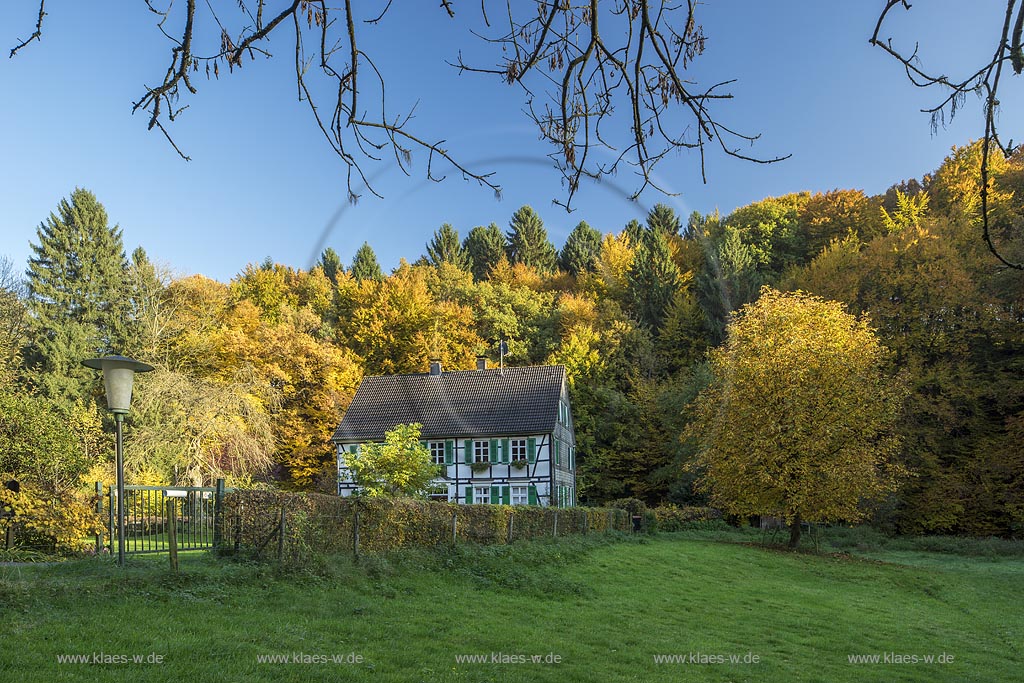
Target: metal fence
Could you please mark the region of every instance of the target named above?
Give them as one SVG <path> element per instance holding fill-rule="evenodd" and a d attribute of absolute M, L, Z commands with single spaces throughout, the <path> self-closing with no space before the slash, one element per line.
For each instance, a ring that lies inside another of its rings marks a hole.
<path fill-rule="evenodd" d="M 178 550 L 209 549 L 219 544 L 220 520 L 225 489 L 223 480 L 218 480 L 216 487 L 149 486 L 125 485 L 125 553 L 169 552 L 168 538 L 171 520 L 175 520 L 176 542 Z M 109 486 L 104 494 L 102 483 L 96 482 L 97 511 L 106 522 L 106 532 L 96 535 L 96 548 L 98 552 L 106 545 L 112 554 L 116 552 L 117 542 L 117 491 L 114 485 Z M 173 506 L 173 516 L 169 506 Z"/>

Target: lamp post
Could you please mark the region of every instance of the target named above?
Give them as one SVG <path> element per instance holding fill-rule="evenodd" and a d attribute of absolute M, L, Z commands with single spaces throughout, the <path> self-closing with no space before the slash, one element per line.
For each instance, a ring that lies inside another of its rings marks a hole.
<path fill-rule="evenodd" d="M 108 409 L 114 414 L 116 442 L 117 527 L 118 545 L 118 565 L 123 567 L 125 560 L 124 470 L 122 426 L 124 415 L 129 412 L 132 393 L 133 377 L 136 372 L 148 372 L 153 370 L 153 366 L 119 355 L 112 355 L 99 358 L 83 360 L 82 364 L 87 367 L 100 370 L 103 376 Z"/>

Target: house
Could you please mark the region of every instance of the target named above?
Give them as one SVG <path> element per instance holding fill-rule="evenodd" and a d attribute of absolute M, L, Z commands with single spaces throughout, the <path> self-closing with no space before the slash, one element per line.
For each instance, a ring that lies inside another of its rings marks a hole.
<path fill-rule="evenodd" d="M 436 480 L 430 496 L 434 499 L 464 503 L 526 504 L 565 507 L 576 504 L 576 440 L 564 366 L 537 366 L 488 369 L 486 359 L 478 359 L 477 370 L 442 371 L 440 362 L 431 362 L 429 373 L 365 377 L 332 440 L 338 451 L 339 495 L 349 496 L 357 489 L 345 465 L 345 454 L 358 451 L 363 444 L 382 442 L 386 433 L 399 424 L 421 423 L 421 436 L 435 463 L 443 467 L 443 476 Z"/>

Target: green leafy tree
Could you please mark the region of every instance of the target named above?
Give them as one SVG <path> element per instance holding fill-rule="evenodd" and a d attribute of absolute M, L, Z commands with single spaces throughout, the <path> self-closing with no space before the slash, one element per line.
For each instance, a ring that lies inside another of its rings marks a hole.
<path fill-rule="evenodd" d="M 514 213 L 510 223 L 510 230 L 507 234 L 509 261 L 514 264 L 520 263 L 533 268 L 542 274 L 554 271 L 557 263 L 557 252 L 549 240 L 541 218 L 530 206 L 525 205 Z"/>
<path fill-rule="evenodd" d="M 421 496 L 426 493 L 432 480 L 439 476 L 439 467 L 431 461 L 429 450 L 420 441 L 421 424 L 398 425 L 386 434 L 383 443 L 364 444 L 357 453 L 346 453 L 345 462 L 362 494 L 371 497 Z"/>
<path fill-rule="evenodd" d="M 578 275 L 582 272 L 591 272 L 596 270 L 597 261 L 600 256 L 603 238 L 600 232 L 590 226 L 584 221 L 580 221 L 569 235 L 559 257 L 559 264 L 562 269 L 574 275 Z"/>
<path fill-rule="evenodd" d="M 427 260 L 431 265 L 439 266 L 443 263 L 449 263 L 463 270 L 470 270 L 472 263 L 469 251 L 460 242 L 458 232 L 450 224 L 445 223 L 434 234 L 430 242 L 426 245 L 427 253 Z"/>
<path fill-rule="evenodd" d="M 727 342 L 710 353 L 714 381 L 697 401 L 696 418 L 686 433 L 695 438 L 699 446 L 695 467 L 705 469 L 700 488 L 710 494 L 712 503 L 740 516 L 767 515 L 783 517 L 791 526 L 790 546 L 799 543 L 801 522 L 857 521 L 865 517 L 864 501 L 876 501 L 894 490 L 900 468 L 892 462 L 899 444 L 897 430 L 904 393 L 901 383 L 883 374 L 886 352 L 866 322 L 847 313 L 842 305 L 802 293 L 785 294 L 766 288 L 757 302 L 743 307 L 735 321 L 729 325 Z"/>
<path fill-rule="evenodd" d="M 105 209 L 92 193 L 83 189 L 76 189 L 69 199 L 61 200 L 57 208 L 37 230 L 38 244 L 30 245 L 34 255 L 29 259 L 28 278 L 30 319 L 32 323 L 32 343 L 28 353 L 28 365 L 36 369 L 35 382 L 47 397 L 72 402 L 81 398 L 96 384 L 96 373 L 80 366 L 81 359 L 122 351 L 130 318 L 126 282 L 127 263 L 123 249 L 121 231 L 117 226 L 110 227 Z"/>
<path fill-rule="evenodd" d="M 351 268 L 351 275 L 356 281 L 371 280 L 383 280 L 383 274 L 374 251 L 366 241 L 355 254 Z"/>
<path fill-rule="evenodd" d="M 16 275 L 11 261 L 5 257 L 0 257 L 0 386 L 12 386 L 20 365 L 20 353 L 25 340 L 29 322 L 26 312 L 24 282 Z"/>

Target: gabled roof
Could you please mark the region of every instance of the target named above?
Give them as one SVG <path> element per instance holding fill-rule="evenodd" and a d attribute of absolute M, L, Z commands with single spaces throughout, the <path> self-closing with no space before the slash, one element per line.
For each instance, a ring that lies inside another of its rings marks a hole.
<path fill-rule="evenodd" d="M 442 372 L 438 375 L 420 374 L 364 377 L 332 441 L 346 443 L 359 443 L 382 440 L 385 434 L 399 424 L 420 423 L 423 439 L 552 433 L 557 422 L 559 398 L 565 377 L 565 367 L 559 366 L 509 367 L 502 371 L 495 369 Z"/>

